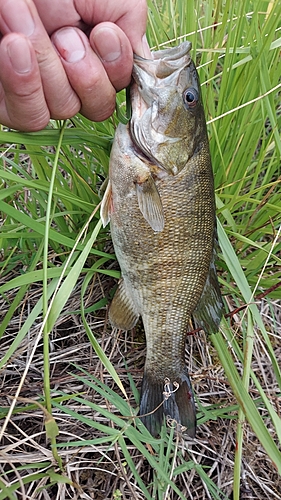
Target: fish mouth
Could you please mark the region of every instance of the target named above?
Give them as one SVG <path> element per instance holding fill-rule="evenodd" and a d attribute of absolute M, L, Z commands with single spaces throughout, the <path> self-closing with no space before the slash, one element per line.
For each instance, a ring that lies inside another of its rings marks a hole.
<path fill-rule="evenodd" d="M 142 57 L 134 54 L 134 60 L 132 76 L 133 82 L 131 89 L 131 95 L 132 103 L 136 102 L 135 111 L 139 118 L 143 115 L 147 108 L 150 107 L 157 93 L 157 88 L 166 87 L 178 84 L 177 78 L 184 67 L 190 66 L 191 60 L 190 51 L 192 46 L 191 42 L 184 42 L 180 46 L 152 52 L 153 58 L 149 59 L 142 58 Z"/>
<path fill-rule="evenodd" d="M 138 73 L 140 68 L 149 73 L 152 72 L 155 78 L 163 79 L 168 77 L 176 71 L 183 68 L 184 65 L 190 64 L 191 60 L 190 51 L 192 47 L 191 42 L 186 41 L 176 47 L 155 51 L 151 53 L 153 57 L 150 59 L 146 59 L 134 54 L 133 78 L 136 82 L 138 79 Z"/>
<path fill-rule="evenodd" d="M 178 171 L 177 165 L 164 163 L 159 152 L 162 148 L 170 148 L 183 139 L 177 134 L 170 133 L 168 121 L 175 112 L 172 101 L 181 98 L 181 93 L 187 79 L 185 75 L 192 62 L 190 54 L 191 42 L 183 42 L 180 46 L 154 52 L 151 59 L 146 59 L 134 54 L 134 62 L 132 75 L 131 96 L 132 116 L 130 122 L 130 134 L 138 156 L 172 174 L 176 175 Z"/>

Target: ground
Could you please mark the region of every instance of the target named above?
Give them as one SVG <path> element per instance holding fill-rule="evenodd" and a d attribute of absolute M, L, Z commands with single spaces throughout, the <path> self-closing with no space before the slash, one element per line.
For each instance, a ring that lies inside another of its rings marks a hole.
<path fill-rule="evenodd" d="M 79 498 L 103 500 L 110 499 L 146 499 L 125 458 L 122 450 L 115 442 L 110 447 L 106 441 L 95 444 L 88 441 L 105 436 L 103 432 L 88 423 L 94 421 L 112 428 L 115 424 L 98 411 L 93 406 L 110 410 L 112 414 L 119 414 L 118 410 L 95 390 L 76 376 L 84 376 L 80 369 L 87 371 L 87 381 L 93 376 L 120 394 L 114 383 L 91 346 L 79 313 L 81 280 L 50 336 L 50 361 L 52 396 L 57 403 L 53 415 L 59 427 L 58 443 L 79 442 L 76 446 L 64 446 L 58 450 L 64 465 L 64 477 L 72 480 L 71 484 L 61 482 L 43 471 L 59 472 L 51 452 L 44 428 L 44 415 L 41 407 L 31 406 L 33 402 L 40 399 L 43 393 L 43 372 L 42 339 L 38 344 L 36 351 L 32 353 L 41 325 L 41 320 L 33 324 L 17 349 L 16 354 L 6 365 L 1 374 L 1 395 L 2 423 L 20 384 L 21 388 L 16 406 L 21 409 L 10 417 L 2 440 L 0 457 L 2 480 L 7 486 L 18 481 L 17 498 L 45 500 Z M 202 331 L 187 336 L 186 359 L 198 405 L 199 424 L 196 439 L 192 442 L 187 442 L 178 437 L 174 437 L 174 451 L 168 461 L 173 469 L 193 461 L 193 467 L 177 475 L 175 483 L 186 499 L 232 498 L 234 460 L 238 407 L 215 351 Z M 139 390 L 141 382 L 145 353 L 145 339 L 141 324 L 129 333 L 112 330 L 107 320 L 107 309 L 105 307 L 94 313 L 88 313 L 87 320 L 92 330 L 117 372 L 126 390 L 131 407 L 137 408 L 128 372 Z M 241 499 L 281 499 L 281 479 L 249 426 L 245 422 L 241 482 Z M 279 414 L 281 409 L 277 394 L 277 386 L 269 358 L 257 332 L 252 367 Z M 41 285 L 34 284 L 10 322 L 3 338 L 1 349 L 3 353 L 9 348 L 23 323 L 42 294 Z M 257 302 L 269 334 L 273 337 L 276 358 L 281 362 L 281 307 L 279 301 L 270 302 L 265 298 Z M 151 482 L 156 481 L 155 473 L 143 456 L 130 440 L 125 439 L 127 449 L 139 474 L 148 489 L 152 493 Z M 87 293 L 86 308 L 108 295 L 114 283 L 111 278 L 96 276 Z M 210 492 L 196 468 L 200 466 L 220 490 L 217 496 L 210 496 Z M 2 320 L 16 292 L 12 291 L 1 298 L 0 315 Z M 232 332 L 239 338 L 240 311 L 231 317 Z M 162 496 L 164 500 L 180 498 L 168 486 Z M 214 419 L 210 419 L 210 412 L 204 413 L 204 408 L 213 408 Z M 64 395 L 73 395 L 63 403 L 59 403 Z M 255 388 L 250 386 L 251 397 L 256 398 Z M 266 410 L 260 409 L 262 416 L 267 419 Z M 62 405 L 69 410 L 66 415 Z M 273 436 L 276 431 L 270 427 Z M 34 480 L 29 477 L 35 473 Z"/>

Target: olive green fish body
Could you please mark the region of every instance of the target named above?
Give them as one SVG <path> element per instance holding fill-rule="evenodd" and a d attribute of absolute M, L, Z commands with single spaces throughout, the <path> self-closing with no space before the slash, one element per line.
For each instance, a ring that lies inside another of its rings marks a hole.
<path fill-rule="evenodd" d="M 146 335 L 147 351 L 140 409 L 141 416 L 153 412 L 142 419 L 153 435 L 158 433 L 164 413 L 177 422 L 191 436 L 195 435 L 196 419 L 192 391 L 184 357 L 186 335 L 192 313 L 206 330 L 206 320 L 210 320 L 210 331 L 216 329 L 219 323 L 221 305 L 214 265 L 215 211 L 213 178 L 203 108 L 200 101 L 200 92 L 196 71 L 189 55 L 190 46 L 186 43 L 179 47 L 181 57 L 177 58 L 176 49 L 158 52 L 151 62 L 137 57 L 133 74 L 135 81 L 132 92 L 132 121 L 127 126 L 119 124 L 112 149 L 110 167 L 110 182 L 103 201 L 102 216 L 105 224 L 110 217 L 111 233 L 117 258 L 121 267 L 122 279 L 110 309 L 110 319 L 113 325 L 125 329 L 132 328 L 141 315 Z M 188 89 L 196 101 L 190 109 L 183 103 Z M 169 65 L 162 63 L 161 56 L 165 51 Z M 143 75 L 143 67 L 148 74 L 148 83 Z M 204 305 L 203 316 L 200 309 L 201 301 Z M 139 93 L 140 85 L 145 95 Z"/>

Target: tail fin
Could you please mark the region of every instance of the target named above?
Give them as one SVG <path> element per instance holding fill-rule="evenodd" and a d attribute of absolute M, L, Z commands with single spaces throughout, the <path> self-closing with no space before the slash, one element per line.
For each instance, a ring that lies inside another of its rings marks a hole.
<path fill-rule="evenodd" d="M 158 379 L 150 373 L 145 371 L 142 384 L 140 410 L 140 418 L 149 431 L 153 436 L 157 436 L 160 432 L 164 417 L 167 416 L 177 423 L 182 433 L 194 438 L 196 431 L 196 413 L 193 395 L 190 380 L 187 371 L 175 380 L 176 381 L 167 379 L 163 380 Z"/>

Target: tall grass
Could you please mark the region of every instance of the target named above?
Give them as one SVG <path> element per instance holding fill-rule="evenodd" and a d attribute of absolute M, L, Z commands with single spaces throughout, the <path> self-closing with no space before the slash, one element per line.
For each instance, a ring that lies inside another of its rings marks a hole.
<path fill-rule="evenodd" d="M 64 125 L 54 121 L 42 132 L 30 134 L 1 130 L 0 181 L 0 209 L 2 217 L 0 232 L 1 260 L 0 264 L 1 280 L 0 291 L 6 308 L 0 327 L 0 337 L 4 341 L 7 327 L 19 312 L 23 299 L 35 283 L 42 284 L 42 297 L 21 324 L 18 332 L 2 356 L 0 366 L 3 370 L 17 354 L 32 325 L 39 320 L 42 324 L 9 408 L 2 411 L 2 438 L 12 416 L 21 409 L 20 392 L 42 335 L 44 339 L 44 395 L 37 400 L 47 409 L 46 432 L 51 441 L 54 459 L 36 464 L 39 471 L 9 484 L 8 473 L 1 481 L 0 499 L 11 498 L 26 484 L 48 477 L 51 483 L 71 482 L 61 462 L 60 451 L 62 447 L 100 446 L 106 444 L 107 449 L 117 445 L 136 484 L 135 498 L 155 499 L 186 498 L 177 485 L 177 476 L 194 470 L 206 486 L 207 498 L 224 498 L 223 494 L 210 478 L 205 468 L 187 451 L 183 452 L 176 435 L 163 430 L 161 439 L 153 439 L 135 416 L 136 412 L 126 400 L 126 391 L 114 367 L 104 353 L 87 322 L 83 294 L 95 274 L 117 278 L 119 274 L 111 265 L 115 256 L 104 248 L 108 237 L 107 229 L 102 229 L 98 211 L 103 181 L 107 177 L 110 148 L 118 120 L 116 115 L 102 124 L 94 124 L 79 115 Z M 237 419 L 236 448 L 233 470 L 233 499 L 240 498 L 244 422 L 249 422 L 253 433 L 280 474 L 281 470 L 281 420 L 273 401 L 281 396 L 280 360 L 276 358 L 275 348 L 277 340 L 264 324 L 256 300 L 262 295 L 271 300 L 280 298 L 281 258 L 280 222 L 281 218 L 280 185 L 281 181 L 280 162 L 281 150 L 280 129 L 281 115 L 280 90 L 281 2 L 265 0 L 221 1 L 150 0 L 147 36 L 150 46 L 158 49 L 176 44 L 186 39 L 191 41 L 201 81 L 215 178 L 219 239 L 221 251 L 217 265 L 227 310 L 243 308 L 239 313 L 241 323 L 238 328 L 229 317 L 223 320 L 220 332 L 209 339 L 215 347 L 238 405 Z M 83 394 L 72 396 L 81 405 L 102 413 L 112 426 L 86 418 L 66 403 L 71 396 L 52 397 L 48 358 L 49 334 L 62 315 L 64 307 L 81 277 L 83 282 L 80 313 L 92 345 L 121 391 L 123 397 L 83 371 L 79 380 L 87 387 L 91 387 L 120 412 L 119 417 L 107 409 L 96 408 Z M 56 444 L 58 428 L 52 415 L 59 410 L 99 433 L 97 438 Z M 252 359 L 257 345 L 261 345 L 273 370 L 279 389 L 273 396 L 266 391 L 262 382 L 252 369 Z M 128 443 L 134 446 L 146 459 L 154 475 L 150 485 L 144 482 L 129 451 Z M 225 409 L 200 407 L 199 423 L 220 417 L 225 418 L 235 409 L 231 405 Z M 138 398 L 133 378 L 129 376 L 132 393 Z M 59 464 L 61 472 L 48 467 L 52 461 Z M 125 95 L 122 91 L 118 97 L 118 106 L 124 102 Z M 106 297 L 95 307 L 105 307 Z"/>

